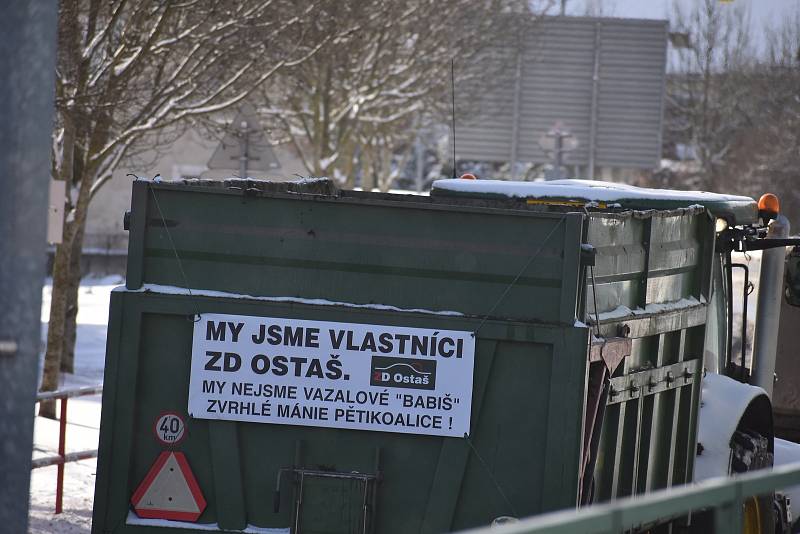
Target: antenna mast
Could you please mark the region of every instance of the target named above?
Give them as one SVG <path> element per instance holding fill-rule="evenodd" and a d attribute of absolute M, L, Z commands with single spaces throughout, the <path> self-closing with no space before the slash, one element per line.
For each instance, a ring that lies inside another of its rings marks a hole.
<path fill-rule="evenodd" d="M 454 73 L 454 58 L 451 58 L 451 82 L 452 104 L 452 133 L 453 155 L 453 179 L 457 178 L 456 165 L 456 146 L 455 123 L 455 96 Z"/>

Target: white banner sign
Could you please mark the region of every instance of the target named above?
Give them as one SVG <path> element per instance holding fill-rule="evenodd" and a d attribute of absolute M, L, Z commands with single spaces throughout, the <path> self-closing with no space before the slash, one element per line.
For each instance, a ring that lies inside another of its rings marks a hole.
<path fill-rule="evenodd" d="M 194 327 L 188 411 L 193 418 L 230 420 L 460 437 L 469 432 L 474 358 L 474 338 L 470 332 L 217 314 L 203 314 Z"/>

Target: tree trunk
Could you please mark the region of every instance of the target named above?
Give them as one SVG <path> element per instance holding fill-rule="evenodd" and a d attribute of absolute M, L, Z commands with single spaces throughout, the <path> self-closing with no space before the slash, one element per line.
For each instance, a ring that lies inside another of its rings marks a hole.
<path fill-rule="evenodd" d="M 361 183 L 363 191 L 372 191 L 374 186 L 375 160 L 373 151 L 374 149 L 370 144 L 366 143 L 362 149 L 362 164 Z"/>
<path fill-rule="evenodd" d="M 43 372 L 41 391 L 53 391 L 58 389 L 61 365 L 67 329 L 67 310 L 69 303 L 69 288 L 72 277 L 73 253 L 81 250 L 90 198 L 90 190 L 94 168 L 81 176 L 77 200 L 73 209 L 74 218 L 65 224 L 63 243 L 57 246 L 53 266 L 53 281 L 47 343 Z M 55 418 L 55 401 L 41 402 L 39 416 Z"/>
<path fill-rule="evenodd" d="M 345 142 L 343 149 L 343 153 L 339 160 L 342 164 L 340 169 L 345 179 L 343 186 L 346 189 L 352 189 L 355 185 L 355 156 L 356 148 L 354 142 Z M 333 171 L 331 171 L 331 175 L 334 175 Z"/>
<path fill-rule="evenodd" d="M 81 269 L 81 258 L 83 237 L 84 233 L 83 228 L 77 228 L 70 255 L 69 278 L 67 284 L 65 326 L 63 345 L 60 368 L 61 372 L 74 373 L 74 360 L 77 322 L 79 287 L 82 274 Z"/>
<path fill-rule="evenodd" d="M 53 267 L 53 280 L 47 340 L 47 346 L 45 354 L 41 391 L 53 391 L 58 390 L 62 355 L 64 344 L 66 310 L 68 305 L 67 288 L 69 283 L 72 245 L 71 239 L 73 223 L 65 225 L 64 242 L 56 246 Z M 40 403 L 39 416 L 56 419 L 55 401 L 44 401 Z"/>
<path fill-rule="evenodd" d="M 380 191 L 385 193 L 390 189 L 394 179 L 391 168 L 392 152 L 388 147 L 388 143 L 381 148 L 381 153 L 380 170 L 377 179 L 378 183 L 377 185 Z"/>

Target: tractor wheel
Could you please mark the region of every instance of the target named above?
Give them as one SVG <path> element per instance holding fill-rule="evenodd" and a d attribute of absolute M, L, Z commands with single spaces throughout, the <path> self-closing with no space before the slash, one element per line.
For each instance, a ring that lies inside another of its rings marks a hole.
<path fill-rule="evenodd" d="M 731 440 L 731 473 L 744 473 L 761 469 L 767 469 L 773 466 L 773 454 L 769 450 L 769 440 L 756 432 L 745 430 L 737 430 Z M 744 504 L 743 527 L 743 534 L 784 534 L 790 532 L 786 528 L 786 523 L 779 514 L 780 507 L 778 503 L 780 497 L 773 493 L 748 498 Z"/>

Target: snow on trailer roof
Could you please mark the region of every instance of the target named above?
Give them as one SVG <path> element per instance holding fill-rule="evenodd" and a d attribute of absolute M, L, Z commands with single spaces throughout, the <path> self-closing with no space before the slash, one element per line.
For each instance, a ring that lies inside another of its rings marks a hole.
<path fill-rule="evenodd" d="M 717 216 L 724 217 L 735 224 L 753 223 L 757 218 L 757 204 L 751 197 L 696 191 L 690 191 L 644 188 L 624 184 L 591 180 L 570 179 L 533 182 L 494 180 L 445 179 L 434 181 L 431 194 L 446 196 L 479 196 L 502 197 L 559 202 L 597 203 L 601 208 L 614 207 L 633 209 L 671 209 L 699 204 L 704 206 Z"/>
<path fill-rule="evenodd" d="M 568 198 L 602 202 L 636 199 L 654 199 L 692 201 L 706 200 L 717 201 L 738 201 L 755 202 L 750 197 L 728 195 L 698 191 L 685 191 L 644 188 L 618 183 L 577 179 L 569 179 L 529 182 L 523 181 L 444 179 L 433 182 L 433 188 L 461 192 L 493 194 L 519 198 Z"/>

